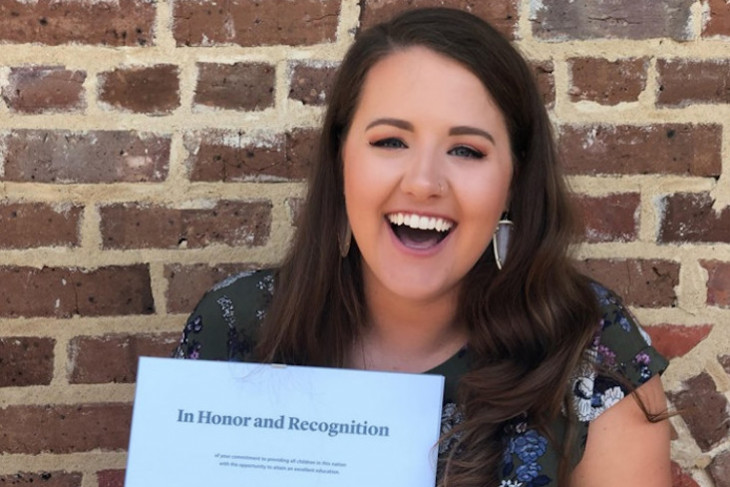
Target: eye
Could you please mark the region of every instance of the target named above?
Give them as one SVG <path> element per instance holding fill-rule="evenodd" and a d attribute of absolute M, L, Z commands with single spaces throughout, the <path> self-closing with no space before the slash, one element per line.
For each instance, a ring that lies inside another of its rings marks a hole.
<path fill-rule="evenodd" d="M 395 137 L 391 137 L 387 138 L 381 139 L 371 142 L 370 141 L 370 145 L 376 147 L 390 149 L 396 149 L 407 148 L 406 144 L 400 139 Z"/>
<path fill-rule="evenodd" d="M 486 155 L 480 151 L 475 149 L 468 146 L 461 145 L 455 147 L 448 152 L 448 154 L 453 156 L 474 159 L 483 159 Z"/>

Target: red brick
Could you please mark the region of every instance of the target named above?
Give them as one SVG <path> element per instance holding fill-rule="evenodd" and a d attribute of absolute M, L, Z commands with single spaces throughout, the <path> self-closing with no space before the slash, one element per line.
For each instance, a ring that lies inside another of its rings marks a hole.
<path fill-rule="evenodd" d="M 709 0 L 710 14 L 706 24 L 704 25 L 702 35 L 705 36 L 715 36 L 719 35 L 724 36 L 730 36 L 730 4 L 725 0 Z"/>
<path fill-rule="evenodd" d="M 627 305 L 646 308 L 675 306 L 677 298 L 674 288 L 679 282 L 679 263 L 662 260 L 652 260 L 590 259 L 577 263 L 579 269 L 592 278 L 606 285 L 618 293 Z"/>
<path fill-rule="evenodd" d="M 554 66 L 552 61 L 542 61 L 540 62 L 534 62 L 530 63 L 538 85 L 538 88 L 543 98 L 543 100 L 547 108 L 554 108 L 555 96 Z"/>
<path fill-rule="evenodd" d="M 324 105 L 328 101 L 331 88 L 337 71 L 337 67 L 333 65 L 320 62 L 313 62 L 295 62 L 290 65 L 290 87 L 289 98 L 301 102 L 305 105 Z"/>
<path fill-rule="evenodd" d="M 302 213 L 305 202 L 304 198 L 295 197 L 291 197 L 286 199 L 286 203 L 289 210 L 289 213 L 292 224 L 292 226 L 297 227 L 300 218 Z"/>
<path fill-rule="evenodd" d="M 99 100 L 116 108 L 138 113 L 143 113 L 156 115 L 169 113 L 180 106 L 179 72 L 177 65 L 161 64 L 152 66 L 136 67 L 125 67 L 102 73 L 98 76 L 99 92 Z"/>
<path fill-rule="evenodd" d="M 699 261 L 703 268 L 708 272 L 707 292 L 707 304 L 711 306 L 719 306 L 725 308 L 730 308 L 730 263 L 726 262 L 716 261 L 708 260 L 710 261 Z"/>
<path fill-rule="evenodd" d="M 692 35 L 691 26 L 691 7 L 695 0 L 667 0 L 659 3 L 654 0 L 615 0 L 608 2 L 577 2 L 573 0 L 542 0 L 532 7 L 531 17 L 534 35 L 539 38 L 551 41 L 563 41 L 605 38 L 647 39 L 668 37 L 678 41 L 690 40 Z"/>
<path fill-rule="evenodd" d="M 241 62 L 233 64 L 205 63 L 197 63 L 199 74 L 195 91 L 194 103 L 219 108 L 248 111 L 261 110 L 274 106 L 275 69 L 273 65 L 262 63 L 248 63 Z"/>
<path fill-rule="evenodd" d="M 4 137 L 0 136 L 0 147 L 4 146 L 4 154 L 0 152 L 0 164 L 4 163 L 4 174 L 0 180 L 23 182 L 63 183 L 148 182 L 164 181 L 168 172 L 170 148 L 170 137 L 127 131 L 93 131 L 83 132 L 36 130 L 14 130 Z"/>
<path fill-rule="evenodd" d="M 669 359 L 683 356 L 690 351 L 707 337 L 714 326 L 709 324 L 690 326 L 664 324 L 647 327 L 645 329 L 651 337 L 653 346 L 663 355 Z"/>
<path fill-rule="evenodd" d="M 0 451 L 6 454 L 31 454 L 48 453 L 61 454 L 96 450 L 107 451 L 116 451 L 127 449 L 132 408 L 130 404 L 111 403 L 107 404 L 47 405 L 33 405 L 11 406 L 0 409 L 0 423 L 3 427 L 0 431 Z"/>
<path fill-rule="evenodd" d="M 686 423 L 693 437 L 703 452 L 708 451 L 727 439 L 727 434 L 730 427 L 730 419 L 728 415 L 728 402 L 724 395 L 716 390 L 716 387 L 710 375 L 703 371 L 702 373 L 683 382 L 683 390 L 676 392 L 669 392 L 668 396 Z"/>
<path fill-rule="evenodd" d="M 721 452 L 713 459 L 708 468 L 708 471 L 714 482 L 715 487 L 730 487 L 730 452 L 726 450 Z"/>
<path fill-rule="evenodd" d="M 361 14 L 360 20 L 361 28 L 367 28 L 377 23 L 389 20 L 398 13 L 414 8 L 439 7 L 443 6 L 468 11 L 482 18 L 487 21 L 508 38 L 514 38 L 518 19 L 518 1 L 510 0 L 496 2 L 480 0 L 405 0 L 397 2 L 390 0 L 365 0 L 360 2 Z"/>
<path fill-rule="evenodd" d="M 154 27 L 156 11 L 155 1 L 147 0 L 119 0 L 112 2 L 89 2 L 74 0 L 3 0 L 0 4 L 0 41 L 11 43 L 36 43 L 50 45 L 59 45 L 73 43 L 115 46 L 143 46 L 154 43 Z"/>
<path fill-rule="evenodd" d="M 30 114 L 46 112 L 63 111 L 71 111 L 81 109 L 85 107 L 83 84 L 86 78 L 86 73 L 82 71 L 72 71 L 59 67 L 35 66 L 12 68 L 9 75 L 8 85 L 2 88 L 2 96 L 11 111 Z"/>
<path fill-rule="evenodd" d="M 638 101 L 639 96 L 646 86 L 648 65 L 648 58 L 628 58 L 611 61 L 600 58 L 585 58 L 570 58 L 569 63 L 571 82 L 569 91 L 572 101 L 590 101 L 605 105 L 615 105 L 622 102 L 633 102 Z"/>
<path fill-rule="evenodd" d="M 232 246 L 261 246 L 266 244 L 270 233 L 272 204 L 268 201 L 220 201 L 211 209 L 179 209 L 133 203 L 109 205 L 101 208 L 101 230 L 104 249 L 181 248 L 200 248 L 212 245 L 221 244 Z"/>
<path fill-rule="evenodd" d="M 692 478 L 688 473 L 684 472 L 680 466 L 675 462 L 671 462 L 672 482 L 672 487 L 700 487 Z"/>
<path fill-rule="evenodd" d="M 55 340 L 50 338 L 28 337 L 2 337 L 0 341 L 0 387 L 14 386 L 49 385 L 53 376 L 53 365 Z"/>
<path fill-rule="evenodd" d="M 730 208 L 726 208 L 719 212 L 715 212 L 712 207 L 714 202 L 709 193 L 675 193 L 662 198 L 660 205 L 663 210 L 660 220 L 660 228 L 658 238 L 659 243 L 702 242 L 730 242 Z"/>
<path fill-rule="evenodd" d="M 657 106 L 681 107 L 701 103 L 730 103 L 730 60 L 726 59 L 703 60 L 677 59 L 659 59 L 657 63 L 659 90 L 657 101 Z"/>
<path fill-rule="evenodd" d="M 62 205 L 52 205 L 44 203 L 7 203 L 0 203 L 0 222 L 2 222 L 2 232 L 0 232 L 0 248 L 11 249 L 22 249 L 49 246 L 64 246 L 73 247 L 79 245 L 79 227 L 83 208 L 69 204 L 66 208 Z"/>
<path fill-rule="evenodd" d="M 0 485 L 4 486 L 21 485 L 39 485 L 43 487 L 80 487 L 82 482 L 82 474 L 77 472 L 53 471 L 51 472 L 40 472 L 36 473 L 30 472 L 19 472 L 14 474 L 4 475 L 0 475 Z"/>
<path fill-rule="evenodd" d="M 261 268 L 261 264 L 222 264 L 211 266 L 204 264 L 195 264 L 191 265 L 175 264 L 166 265 L 164 273 L 168 283 L 167 298 L 167 311 L 173 313 L 190 313 L 205 292 L 224 279 L 244 271 Z"/>
<path fill-rule="evenodd" d="M 211 46 L 221 44 L 237 44 L 243 46 L 316 44 L 335 41 L 341 0 L 268 0 L 263 2 L 259 0 L 210 0 L 203 2 L 196 0 L 177 0 L 173 5 L 173 34 L 179 46 Z"/>
<path fill-rule="evenodd" d="M 159 335 L 143 334 L 141 335 L 107 335 L 99 337 L 82 336 L 73 338 L 70 343 L 69 350 L 71 369 L 69 381 L 74 384 L 125 383 L 132 383 L 136 381 L 138 357 L 143 356 L 169 357 L 174 347 L 179 341 L 179 334 L 169 334 Z"/>
<path fill-rule="evenodd" d="M 19 317 L 47 316 L 65 318 L 75 315 L 88 316 L 127 315 L 150 314 L 154 312 L 154 304 L 151 291 L 148 267 L 144 264 L 130 266 L 111 266 L 90 270 L 85 269 L 54 267 L 33 268 L 27 267 L 0 267 L 0 317 Z"/>
<path fill-rule="evenodd" d="M 578 212 L 585 230 L 584 239 L 589 242 L 634 241 L 637 237 L 639 213 L 640 196 L 637 192 L 594 197 L 582 195 L 574 197 L 574 205 Z"/>
<path fill-rule="evenodd" d="M 125 471 L 123 470 L 104 470 L 97 472 L 98 483 L 98 487 L 123 487 L 124 483 Z"/>
<path fill-rule="evenodd" d="M 622 125 L 565 125 L 560 128 L 559 142 L 565 167 L 568 173 L 596 175 L 601 174 L 664 174 L 687 175 L 705 177 L 718 177 L 721 172 L 721 151 L 722 127 L 718 125 L 702 124 L 659 124 L 644 126 Z"/>

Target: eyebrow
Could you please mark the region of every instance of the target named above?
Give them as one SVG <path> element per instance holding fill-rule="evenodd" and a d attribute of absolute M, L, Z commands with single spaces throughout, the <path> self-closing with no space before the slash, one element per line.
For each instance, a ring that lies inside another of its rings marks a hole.
<path fill-rule="evenodd" d="M 449 131 L 449 135 L 475 135 L 483 137 L 496 145 L 495 139 L 489 132 L 475 127 L 467 126 L 454 126 Z M 404 120 L 393 118 L 380 118 L 373 121 L 366 126 L 366 130 L 379 125 L 388 125 L 405 130 L 413 132 L 415 127 L 409 122 Z"/>
<path fill-rule="evenodd" d="M 494 137 L 488 132 L 484 130 L 475 127 L 467 126 L 458 126 L 452 127 L 449 131 L 449 135 L 474 135 L 481 136 L 492 142 L 495 146 L 496 144 Z"/>
<path fill-rule="evenodd" d="M 380 118 L 375 120 L 367 125 L 366 130 L 378 125 L 390 125 L 401 129 L 410 131 L 414 131 L 414 127 L 411 123 L 404 120 L 392 118 Z"/>

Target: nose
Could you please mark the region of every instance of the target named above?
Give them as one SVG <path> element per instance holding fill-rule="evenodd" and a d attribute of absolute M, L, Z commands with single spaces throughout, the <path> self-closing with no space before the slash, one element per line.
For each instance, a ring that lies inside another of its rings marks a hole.
<path fill-rule="evenodd" d="M 403 192 L 412 196 L 418 199 L 426 199 L 442 196 L 446 188 L 446 182 L 444 181 L 443 166 L 444 161 L 440 158 L 436 151 L 423 151 L 418 153 L 414 153 L 412 158 L 407 162 L 400 185 Z"/>

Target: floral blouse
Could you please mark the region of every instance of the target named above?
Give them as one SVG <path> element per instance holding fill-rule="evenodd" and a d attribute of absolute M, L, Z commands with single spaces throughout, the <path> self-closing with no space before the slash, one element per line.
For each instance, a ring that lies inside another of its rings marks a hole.
<path fill-rule="evenodd" d="M 629 393 L 624 384 L 613 378 L 597 374 L 595 365 L 600 365 L 636 388 L 665 369 L 668 363 L 651 345 L 651 341 L 613 292 L 594 282 L 593 289 L 602 310 L 602 319 L 596 325 L 595 337 L 586 355 L 587 359 L 576 371 L 568 386 L 573 394 L 573 405 L 579 423 L 577 440 L 573 442 L 572 460 L 574 465 L 581 459 L 586 442 L 589 423 Z M 264 317 L 274 291 L 274 272 L 270 270 L 242 272 L 218 284 L 205 295 L 187 321 L 174 355 L 179 358 L 234 361 L 252 361 L 256 332 Z M 522 414 L 504 426 L 505 447 L 500 472 L 500 487 L 527 487 L 556 486 L 560 452 L 537 430 L 529 427 L 528 418 Z M 457 381 L 468 369 L 468 349 L 464 348 L 445 362 L 428 372 L 444 375 L 446 379 L 442 415 L 442 433 L 446 433 L 463 419 L 455 401 Z M 562 438 L 566 427 L 565 417 L 550 426 L 555 438 Z M 453 441 L 440 444 L 439 454 L 443 455 L 452 447 Z"/>

